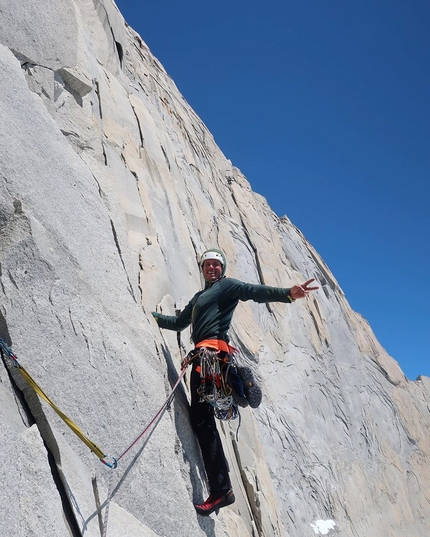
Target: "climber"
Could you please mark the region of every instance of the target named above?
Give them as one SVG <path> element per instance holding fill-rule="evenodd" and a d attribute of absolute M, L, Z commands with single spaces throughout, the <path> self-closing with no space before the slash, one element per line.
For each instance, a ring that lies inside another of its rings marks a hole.
<path fill-rule="evenodd" d="M 160 328 L 180 331 L 192 324 L 192 339 L 196 347 L 186 358 L 192 363 L 190 383 L 191 395 L 190 419 L 200 446 L 208 480 L 210 495 L 204 503 L 195 505 L 196 512 L 203 516 L 207 516 L 218 509 L 234 503 L 235 499 L 229 475 L 229 469 L 215 421 L 220 384 L 206 384 L 207 378 L 215 378 L 226 367 L 234 374 L 223 380 L 234 385 L 239 405 L 244 407 L 243 400 L 247 399 L 252 407 L 257 407 L 261 400 L 261 390 L 255 382 L 250 368 L 246 368 L 246 378 L 242 389 L 237 387 L 237 375 L 233 357 L 235 349 L 229 345 L 228 331 L 234 311 L 239 301 L 252 300 L 259 303 L 276 302 L 291 303 L 308 295 L 310 291 L 317 290 L 318 286 L 308 287 L 315 279 L 310 279 L 302 285 L 296 285 L 290 288 L 281 288 L 245 283 L 235 279 L 225 277 L 227 263 L 224 255 L 220 250 L 212 249 L 203 253 L 200 262 L 200 266 L 205 282 L 204 289 L 195 294 L 178 316 L 167 316 L 156 312 L 152 313 Z M 229 415 L 221 419 L 229 419 L 234 403 L 228 409 Z M 214 390 L 218 394 L 213 398 Z"/>

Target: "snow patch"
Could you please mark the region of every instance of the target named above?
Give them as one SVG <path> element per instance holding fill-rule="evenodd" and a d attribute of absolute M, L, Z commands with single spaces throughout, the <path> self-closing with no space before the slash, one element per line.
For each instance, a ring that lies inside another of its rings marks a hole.
<path fill-rule="evenodd" d="M 331 529 L 334 529 L 336 525 L 334 521 L 332 520 L 318 520 L 311 524 L 312 529 L 314 530 L 317 535 L 327 535 Z"/>

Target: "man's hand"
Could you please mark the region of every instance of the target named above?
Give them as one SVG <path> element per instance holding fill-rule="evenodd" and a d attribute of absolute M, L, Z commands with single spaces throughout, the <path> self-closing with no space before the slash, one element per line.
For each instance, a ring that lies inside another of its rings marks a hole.
<path fill-rule="evenodd" d="M 290 290 L 290 297 L 296 300 L 297 299 L 303 298 L 309 294 L 309 292 L 319 289 L 319 287 L 317 286 L 309 287 L 309 284 L 314 281 L 315 281 L 315 278 L 313 278 L 301 285 L 297 285 L 293 286 Z"/>

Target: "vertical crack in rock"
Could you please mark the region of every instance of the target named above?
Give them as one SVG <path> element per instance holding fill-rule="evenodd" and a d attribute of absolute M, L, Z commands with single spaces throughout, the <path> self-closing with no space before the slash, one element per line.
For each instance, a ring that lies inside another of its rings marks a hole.
<path fill-rule="evenodd" d="M 30 427 L 35 424 L 35 420 L 25 400 L 22 392 L 16 384 L 11 374 L 10 369 L 8 366 L 6 358 L 2 349 L 0 349 L 0 353 L 3 364 L 8 376 L 10 383 L 17 405 L 18 412 L 25 427 Z M 11 339 L 8 330 L 5 318 L 0 311 L 0 336 L 5 341 L 8 346 L 11 345 Z"/>
<path fill-rule="evenodd" d="M 261 284 L 265 285 L 265 280 L 259 256 L 258 251 L 251 238 L 250 234 L 244 221 L 238 204 L 233 191 L 231 191 L 232 198 L 239 212 L 242 227 L 246 238 L 254 254 L 256 265 L 257 270 L 260 280 Z M 267 309 L 268 309 L 269 313 L 273 314 L 273 310 L 269 303 L 265 303 Z"/>
<path fill-rule="evenodd" d="M 168 158 L 167 154 L 163 146 L 160 144 L 161 149 L 165 158 L 167 166 L 168 166 L 169 171 L 171 171 L 171 167 L 170 162 Z"/>
<path fill-rule="evenodd" d="M 122 69 L 123 63 L 123 55 L 124 57 L 123 49 L 122 45 L 117 41 L 116 42 L 115 37 L 113 31 L 112 32 L 118 56 L 120 64 L 121 69 Z"/>
<path fill-rule="evenodd" d="M 93 0 L 93 3 L 98 13 L 101 14 L 97 8 L 100 7 L 103 9 L 104 17 L 105 15 L 105 20 L 100 19 L 101 22 L 106 32 L 106 33 L 110 33 L 113 41 L 114 49 L 117 53 L 121 69 L 122 69 L 123 59 L 124 55 L 123 51 L 123 47 L 120 42 L 117 41 L 112 25 L 110 21 L 109 15 L 108 11 L 102 1 L 98 0 Z"/>
<path fill-rule="evenodd" d="M 1 358 L 8 375 L 12 391 L 15 395 L 18 412 L 23 422 L 24 426 L 28 428 L 36 424 L 37 427 L 47 453 L 47 458 L 53 480 L 59 494 L 63 509 L 65 523 L 69 530 L 72 537 L 82 537 L 67 491 L 67 487 L 62 480 L 61 474 L 56 463 L 56 458 L 52 450 L 49 445 L 54 446 L 59 458 L 59 452 L 57 444 L 48 422 L 41 408 L 40 402 L 36 394 L 32 388 L 28 387 L 28 392 L 29 396 L 27 400 L 25 391 L 20 389 L 9 368 L 6 363 L 6 358 L 1 348 L 0 350 Z M 0 312 L 0 337 L 5 340 L 6 344 L 10 346 L 11 342 L 5 319 Z M 36 414 L 40 419 L 36 419 Z"/>
<path fill-rule="evenodd" d="M 320 308 L 318 303 L 316 299 L 314 298 L 312 302 L 313 305 L 318 316 L 318 319 L 311 309 L 310 308 L 310 313 L 312 318 L 314 322 L 315 328 L 319 338 L 325 343 L 328 348 L 330 344 L 327 338 L 328 337 L 323 337 L 321 330 L 324 332 L 324 328 L 323 325 L 324 323 Z M 321 325 L 321 329 L 320 328 Z"/>
<path fill-rule="evenodd" d="M 139 133 L 140 141 L 140 148 L 143 148 L 144 146 L 144 140 L 142 128 L 140 120 L 135 108 L 131 102 L 129 101 L 132 109 L 135 116 L 138 129 Z"/>
<path fill-rule="evenodd" d="M 102 512 L 102 506 L 100 500 L 100 496 L 97 481 L 96 475 L 92 475 L 92 484 L 95 500 L 97 512 L 98 521 L 99 525 L 100 535 L 103 535 L 103 531 L 104 527 Z"/>
<path fill-rule="evenodd" d="M 258 535 L 264 535 L 264 527 L 262 521 L 261 510 L 257 504 L 255 494 L 258 491 L 254 489 L 254 484 L 249 481 L 243 468 L 238 445 L 236 439 L 232 435 L 232 445 L 242 481 L 243 486 L 246 494 L 247 503 L 251 513 L 256 526 Z"/>
<path fill-rule="evenodd" d="M 102 143 L 102 151 L 104 159 L 104 162 L 105 166 L 108 166 L 108 160 L 106 151 L 104 145 L 103 141 Z"/>
<path fill-rule="evenodd" d="M 103 121 L 103 113 L 102 106 L 100 89 L 100 85 L 97 79 L 93 79 L 94 89 L 94 93 L 97 99 L 99 116 L 100 120 L 100 127 L 101 145 L 104 162 L 105 166 L 108 166 L 108 159 L 103 140 L 104 140 L 103 127 L 102 125 Z"/>
<path fill-rule="evenodd" d="M 317 267 L 318 267 L 324 278 L 323 277 L 326 286 L 328 284 L 332 291 L 340 290 L 339 286 L 335 282 L 331 276 L 330 272 L 328 268 L 324 263 L 313 251 L 312 247 L 308 243 L 308 250 L 311 257 Z"/>
<path fill-rule="evenodd" d="M 68 527 L 72 537 L 82 537 L 78 522 L 76 518 L 65 486 L 62 479 L 61 474 L 58 468 L 53 454 L 47 445 L 45 441 L 43 441 L 45 447 L 47 451 L 48 461 L 50 466 L 53 479 L 59 493 L 63 509 L 66 524 Z"/>
<path fill-rule="evenodd" d="M 92 176 L 96 183 L 98 188 L 98 193 L 99 195 L 103 200 L 106 206 L 108 206 L 106 198 L 106 195 L 105 195 L 95 174 L 93 173 L 92 172 Z"/>
<path fill-rule="evenodd" d="M 124 262 L 119 242 L 118 238 L 114 224 L 112 220 L 110 220 L 111 224 L 112 231 L 116 247 L 118 251 L 121 262 L 127 278 L 128 284 L 128 290 L 135 302 L 136 304 L 137 302 L 133 289 L 127 270 Z"/>
<path fill-rule="evenodd" d="M 190 146 L 198 158 L 200 156 L 200 152 L 198 147 L 195 146 L 194 140 L 189 133 L 185 126 L 183 132 Z"/>
<path fill-rule="evenodd" d="M 2 290 L 4 295 L 6 295 L 4 284 L 2 280 L 2 267 L 0 262 L 0 280 L 1 290 Z M 1 318 L 0 319 L 0 334 L 2 330 Z M 1 311 L 0 313 L 1 315 Z"/>
<path fill-rule="evenodd" d="M 94 80 L 94 90 L 95 94 L 97 97 L 98 101 L 98 105 L 100 120 L 104 119 L 103 118 L 102 107 L 101 102 L 100 89 L 100 85 L 98 81 L 99 80 Z"/>

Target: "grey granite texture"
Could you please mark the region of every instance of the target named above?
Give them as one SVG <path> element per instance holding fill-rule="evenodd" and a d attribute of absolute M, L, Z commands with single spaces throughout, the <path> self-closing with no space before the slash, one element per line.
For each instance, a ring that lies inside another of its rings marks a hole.
<path fill-rule="evenodd" d="M 47 394 L 110 458 L 119 456 L 150 421 L 165 400 L 180 369 L 181 352 L 175 333 L 160 332 L 150 313 L 156 308 L 172 315 L 201 287 L 197 258 L 208 247 L 222 247 L 229 261 L 228 275 L 247 281 L 287 287 L 315 276 L 321 289 L 293 305 L 240 303 L 231 331 L 232 343 L 241 350 L 241 362 L 252 366 L 261 379 L 265 397 L 257 410 L 244 409 L 238 440 L 236 423 L 220 424 L 237 500 L 235 504 L 206 519 L 197 516 L 192 505 L 207 494 L 201 457 L 188 420 L 188 386 L 182 383 L 174 401 L 154 430 L 123 457 L 114 471 L 104 466 L 24 380 L 5 354 L 0 364 L 0 404 L 2 450 L 0 500 L 0 535 L 10 537 L 101 536 L 109 485 L 112 493 L 107 530 L 108 537 L 310 537 L 316 535 L 338 535 L 344 537 L 422 537 L 430 534 L 430 378 L 407 380 L 395 360 L 380 346 L 366 320 L 353 311 L 330 269 L 286 215 L 279 219 L 260 195 L 254 193 L 245 177 L 220 151 L 213 138 L 139 35 L 127 26 L 112 0 L 0 1 L 3 24 L 0 41 L 0 335 Z M 190 349 L 188 330 L 181 337 L 183 349 Z"/>

